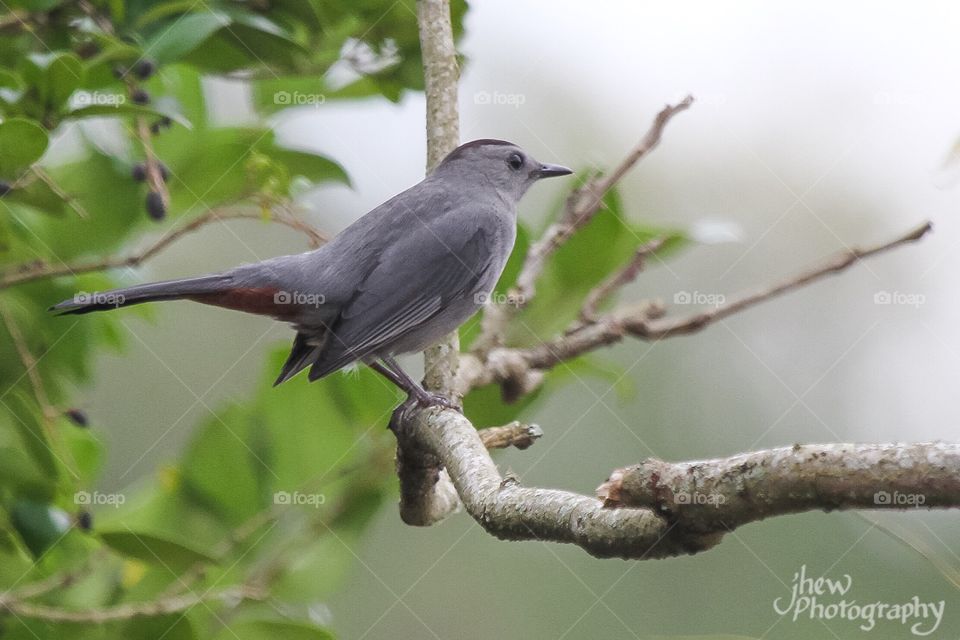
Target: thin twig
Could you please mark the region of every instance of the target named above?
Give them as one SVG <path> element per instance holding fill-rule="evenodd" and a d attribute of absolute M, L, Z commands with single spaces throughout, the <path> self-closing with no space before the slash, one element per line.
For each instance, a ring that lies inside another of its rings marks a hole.
<path fill-rule="evenodd" d="M 0 17 L 0 30 L 8 29 L 12 27 L 19 29 L 27 28 L 27 24 L 25 20 L 30 18 L 28 11 L 17 9 L 11 9 Z"/>
<path fill-rule="evenodd" d="M 150 191 L 159 194 L 165 212 L 169 210 L 170 202 L 170 194 L 162 173 L 159 161 L 154 151 L 149 124 L 145 116 L 136 116 L 135 121 L 135 133 L 144 151 L 145 160 L 144 164 L 147 184 Z M 128 82 L 128 86 L 135 90 L 136 85 L 131 78 Z"/>
<path fill-rule="evenodd" d="M 139 603 L 126 603 L 110 607 L 74 610 L 30 603 L 7 597 L 0 598 L 0 611 L 6 611 L 19 616 L 53 622 L 92 623 L 98 624 L 144 616 L 155 616 L 185 611 L 200 603 L 219 601 L 233 605 L 243 600 L 264 600 L 268 595 L 261 590 L 248 585 L 243 585 L 205 593 L 192 593 Z"/>
<path fill-rule="evenodd" d="M 184 236 L 208 224 L 234 219 L 264 220 L 286 226 L 305 234 L 308 238 L 311 246 L 315 247 L 328 241 L 329 236 L 285 210 L 273 211 L 269 217 L 264 217 L 260 210 L 238 209 L 234 204 L 226 207 L 212 209 L 165 234 L 144 250 L 125 257 L 109 258 L 80 262 L 53 267 L 44 262 L 36 262 L 16 267 L 0 276 L 0 289 L 40 279 L 121 268 L 138 266 Z"/>
<path fill-rule="evenodd" d="M 78 566 L 62 572 L 53 574 L 41 580 L 27 584 L 15 589 L 12 593 L 0 594 L 0 601 L 5 597 L 10 596 L 18 600 L 26 600 L 40 596 L 54 590 L 66 588 L 74 584 L 91 571 L 106 554 L 104 549 L 100 549 L 89 554 L 83 562 Z"/>
<path fill-rule="evenodd" d="M 63 190 L 43 168 L 36 164 L 31 167 L 31 172 L 42 181 L 60 198 L 83 219 L 87 219 L 90 217 L 88 213 L 78 200 Z"/>
<path fill-rule="evenodd" d="M 484 446 L 488 449 L 500 449 L 512 447 L 523 450 L 528 448 L 543 435 L 542 429 L 537 424 L 528 424 L 514 421 L 506 425 L 498 427 L 490 427 L 479 430 L 479 436 Z"/>
<path fill-rule="evenodd" d="M 51 404 L 45 390 L 37 368 L 37 360 L 30 351 L 23 336 L 12 315 L 5 306 L 0 305 L 0 315 L 9 333 L 22 364 L 38 405 L 41 409 L 46 427 L 47 435 L 51 442 L 54 442 L 54 434 L 52 430 L 52 422 L 58 417 L 60 412 Z"/>
<path fill-rule="evenodd" d="M 644 267 L 646 259 L 661 248 L 666 242 L 666 238 L 656 238 L 638 247 L 634 254 L 624 267 L 615 272 L 588 293 L 580 310 L 580 318 L 582 322 L 588 324 L 597 320 L 599 306 L 614 293 L 624 286 L 634 281 Z"/>

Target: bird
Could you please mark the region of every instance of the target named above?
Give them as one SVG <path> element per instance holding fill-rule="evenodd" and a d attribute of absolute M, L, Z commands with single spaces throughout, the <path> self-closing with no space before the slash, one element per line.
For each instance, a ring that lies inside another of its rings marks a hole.
<path fill-rule="evenodd" d="M 454 406 L 449 399 L 426 390 L 399 366 L 396 356 L 422 351 L 461 325 L 485 303 L 503 271 L 516 239 L 517 205 L 529 188 L 539 180 L 574 173 L 565 166 L 541 163 L 517 145 L 503 140 L 477 139 L 461 145 L 447 155 L 421 182 L 382 203 L 344 229 L 325 245 L 304 253 L 281 256 L 197 277 L 148 283 L 96 293 L 80 293 L 49 308 L 60 315 L 83 314 L 156 301 L 186 300 L 269 317 L 291 324 L 296 332 L 291 351 L 274 384 L 281 384 L 309 367 L 308 379 L 312 382 L 359 361 L 366 364 L 395 384 L 420 406 Z"/>

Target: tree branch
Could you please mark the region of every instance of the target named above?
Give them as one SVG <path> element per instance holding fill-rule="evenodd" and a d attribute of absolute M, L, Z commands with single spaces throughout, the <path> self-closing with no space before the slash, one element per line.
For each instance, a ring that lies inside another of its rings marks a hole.
<path fill-rule="evenodd" d="M 953 508 L 960 506 L 960 445 L 940 443 L 899 444 L 839 444 L 803 445 L 746 453 L 722 459 L 676 463 L 649 459 L 635 466 L 615 470 L 609 479 L 597 489 L 597 494 L 608 507 L 648 507 L 689 532 L 711 532 L 722 531 L 773 516 L 815 510 L 866 509 Z"/>
<path fill-rule="evenodd" d="M 192 593 L 139 603 L 127 603 L 109 607 L 95 609 L 73 610 L 25 602 L 15 598 L 0 596 L 0 612 L 6 611 L 19 616 L 55 622 L 90 623 L 100 624 L 143 616 L 153 616 L 181 612 L 203 602 L 220 601 L 235 603 L 241 600 L 262 600 L 268 595 L 261 590 L 248 586 L 226 588 L 222 590 L 202 593 Z"/>
<path fill-rule="evenodd" d="M 425 86 L 426 110 L 427 164 L 428 173 L 459 144 L 458 86 L 459 74 L 450 15 L 449 0 L 417 0 L 417 17 Z M 403 442 L 398 439 L 397 469 L 401 487 L 400 514 L 407 524 L 425 526 L 436 522 L 459 508 L 459 499 L 446 474 L 431 456 L 423 457 L 420 451 L 404 450 Z M 460 347 L 458 331 L 454 331 L 424 353 L 424 385 L 429 390 L 439 392 L 455 403 L 463 403 L 453 383 L 458 372 Z M 402 417 L 396 414 L 391 424 Z"/>
<path fill-rule="evenodd" d="M 531 348 L 497 348 L 484 356 L 475 353 L 462 357 L 457 385 L 461 393 L 492 383 L 514 385 L 523 380 L 533 371 L 541 372 L 573 358 L 620 341 L 629 336 L 644 340 L 655 340 L 694 333 L 724 318 L 848 268 L 865 259 L 920 239 L 933 229 L 931 223 L 926 222 L 893 239 L 863 248 L 852 247 L 800 272 L 773 284 L 736 295 L 726 303 L 691 314 L 677 317 L 665 316 L 666 307 L 658 301 L 644 301 L 623 306 L 599 317 L 593 323 L 576 325 L 563 335 Z"/>
<path fill-rule="evenodd" d="M 417 0 L 417 16 L 425 85 L 426 108 L 427 172 L 431 171 L 448 154 L 459 144 L 458 89 L 459 71 L 450 17 L 449 0 Z M 425 385 L 427 389 L 441 393 L 455 402 L 461 402 L 451 384 L 458 368 L 459 340 L 458 332 L 454 331 L 425 352 Z"/>
<path fill-rule="evenodd" d="M 329 236 L 291 213 L 278 204 L 267 219 L 260 209 L 236 208 L 236 203 L 225 207 L 212 209 L 168 232 L 145 249 L 125 257 L 107 258 L 53 266 L 41 261 L 25 264 L 14 268 L 0 275 L 0 289 L 41 279 L 137 266 L 164 250 L 176 241 L 208 224 L 234 219 L 265 220 L 286 226 L 305 234 L 309 240 L 311 247 L 317 247 L 329 240 Z"/>
<path fill-rule="evenodd" d="M 106 554 L 104 549 L 100 549 L 95 552 L 91 553 L 78 565 L 62 572 L 52 574 L 46 578 L 24 585 L 4 594 L 0 594 L 0 602 L 4 597 L 25 600 L 41 596 L 52 591 L 66 588 L 76 583 L 90 572 L 96 565 L 100 563 Z"/>
<path fill-rule="evenodd" d="M 754 452 L 717 460 L 672 464 L 653 459 L 617 472 L 598 490 L 604 501 L 564 491 L 521 487 L 515 478 L 502 478 L 468 419 L 453 411 L 433 409 L 419 412 L 403 423 L 398 435 L 408 450 L 421 450 L 442 460 L 468 513 L 491 534 L 503 539 L 574 543 L 595 556 L 639 559 L 658 558 L 706 550 L 718 543 L 724 533 L 746 523 L 772 516 L 805 511 L 868 508 L 903 510 L 918 507 L 960 508 L 960 445 L 938 443 L 867 445 L 845 444 L 810 445 Z"/>
<path fill-rule="evenodd" d="M 468 513 L 490 533 L 504 540 L 535 540 L 574 543 L 596 556 L 629 558 L 662 557 L 709 548 L 720 539 L 715 534 L 687 537 L 650 509 L 606 509 L 598 499 L 564 491 L 523 487 L 513 478 L 501 476 L 474 427 L 464 416 L 454 411 L 433 409 L 417 412 L 398 422 L 395 431 L 402 451 L 418 452 L 441 461 Z M 437 488 L 422 495 L 421 505 L 436 502 Z"/>

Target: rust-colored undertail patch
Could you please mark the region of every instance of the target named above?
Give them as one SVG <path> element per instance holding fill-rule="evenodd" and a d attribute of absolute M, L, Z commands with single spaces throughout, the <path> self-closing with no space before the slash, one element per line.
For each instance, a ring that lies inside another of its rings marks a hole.
<path fill-rule="evenodd" d="M 285 303 L 278 304 L 276 298 L 279 290 L 271 287 L 239 287 L 222 291 L 202 294 L 191 295 L 188 299 L 201 303 L 253 314 L 264 315 L 280 318 L 293 318 L 298 312 L 297 305 Z"/>

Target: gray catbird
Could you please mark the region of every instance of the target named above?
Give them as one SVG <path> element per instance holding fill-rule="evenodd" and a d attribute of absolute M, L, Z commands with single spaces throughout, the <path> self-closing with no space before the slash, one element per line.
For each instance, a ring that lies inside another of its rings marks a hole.
<path fill-rule="evenodd" d="M 447 400 L 426 391 L 400 368 L 393 356 L 423 350 L 461 324 L 483 304 L 498 280 L 515 241 L 517 203 L 532 184 L 541 178 L 571 174 L 567 167 L 539 163 L 512 142 L 484 139 L 465 143 L 449 154 L 426 179 L 372 210 L 319 249 L 240 266 L 221 273 L 135 286 L 94 294 L 80 294 L 51 308 L 66 314 L 79 314 L 153 301 L 183 299 L 268 316 L 293 324 L 297 333 L 291 352 L 275 384 L 281 383 L 310 365 L 310 382 L 360 360 L 368 364 L 404 390 L 420 404 L 448 404 Z"/>

